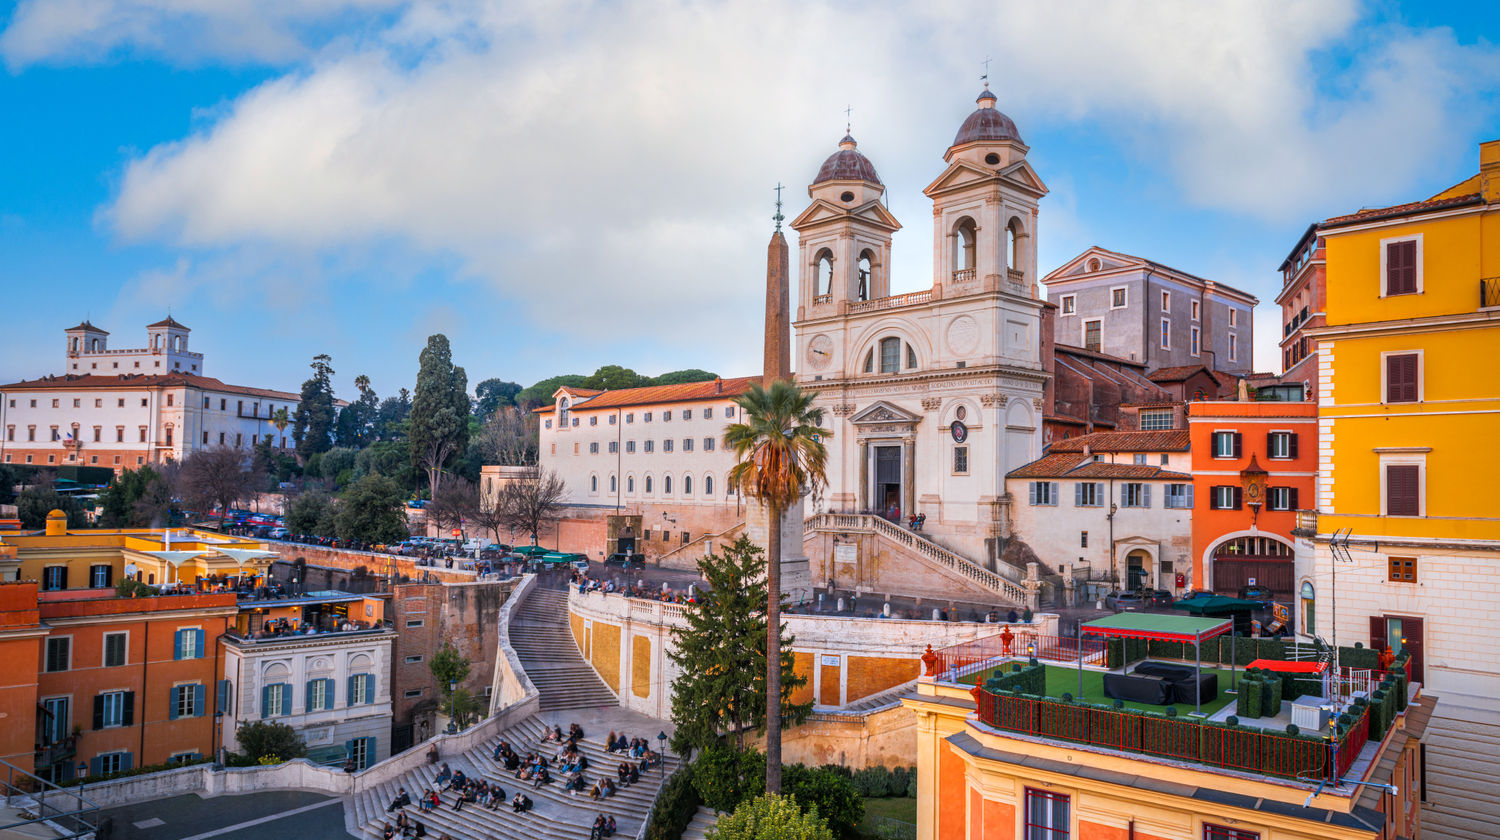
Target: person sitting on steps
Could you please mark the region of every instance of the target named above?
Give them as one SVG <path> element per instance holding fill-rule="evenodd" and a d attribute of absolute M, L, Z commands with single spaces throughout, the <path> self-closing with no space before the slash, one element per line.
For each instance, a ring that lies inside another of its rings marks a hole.
<path fill-rule="evenodd" d="M 387 813 L 409 806 L 411 802 L 410 797 L 404 787 L 401 787 L 390 805 L 387 809 Z"/>
<path fill-rule="evenodd" d="M 511 803 L 513 812 L 518 813 L 524 813 L 532 808 L 532 800 L 521 793 L 517 792 Z"/>

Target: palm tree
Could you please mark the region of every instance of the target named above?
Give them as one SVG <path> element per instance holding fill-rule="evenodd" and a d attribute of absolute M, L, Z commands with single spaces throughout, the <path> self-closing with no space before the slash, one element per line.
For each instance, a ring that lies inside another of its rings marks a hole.
<path fill-rule="evenodd" d="M 824 411 L 810 407 L 816 395 L 784 380 L 776 380 L 767 390 L 757 383 L 734 401 L 741 407 L 743 421 L 726 428 L 724 445 L 735 452 L 737 462 L 727 478 L 741 493 L 760 502 L 768 516 L 767 575 L 766 785 L 769 793 L 781 792 L 781 736 L 783 697 L 781 674 L 781 587 L 780 578 L 782 515 L 809 491 L 816 498 L 826 481 L 826 450 L 820 439 L 831 433 L 821 427 Z"/>
<path fill-rule="evenodd" d="M 278 433 L 284 433 L 285 428 L 292 423 L 292 419 L 286 408 L 282 407 L 277 409 L 270 417 L 270 421 L 273 426 L 277 428 Z"/>

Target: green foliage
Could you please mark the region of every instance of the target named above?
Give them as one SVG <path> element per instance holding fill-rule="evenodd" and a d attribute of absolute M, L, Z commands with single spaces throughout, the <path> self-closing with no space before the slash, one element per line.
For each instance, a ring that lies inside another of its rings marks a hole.
<path fill-rule="evenodd" d="M 772 794 L 765 794 L 742 804 L 732 812 L 721 816 L 717 824 L 706 833 L 709 840 L 834 840 L 835 835 L 814 810 L 804 814 L 792 797 Z"/>
<path fill-rule="evenodd" d="M 738 805 L 758 792 L 764 790 L 765 758 L 764 753 L 751 749 L 741 749 L 720 745 L 705 748 L 693 765 L 691 776 L 693 786 L 703 804 L 714 810 L 724 812 L 733 811 Z"/>
<path fill-rule="evenodd" d="M 106 528 L 148 527 L 155 521 L 160 521 L 168 512 L 153 502 L 162 489 L 156 486 L 165 480 L 163 476 L 150 466 L 142 466 L 134 470 L 125 471 L 111 481 L 98 500 L 101 507 L 98 526 Z"/>
<path fill-rule="evenodd" d="M 584 387 L 583 382 L 589 377 L 579 374 L 565 374 L 542 380 L 523 390 L 516 395 L 515 401 L 518 406 L 528 411 L 543 405 L 550 405 L 553 401 L 553 395 L 559 387 Z"/>
<path fill-rule="evenodd" d="M 353 483 L 345 492 L 337 509 L 335 524 L 339 539 L 354 539 L 374 543 L 392 543 L 401 541 L 410 535 L 405 513 L 404 494 L 391 480 L 379 475 L 368 475 Z"/>
<path fill-rule="evenodd" d="M 8 464 L 0 464 L 0 504 L 14 504 L 17 495 L 16 486 L 21 484 L 28 483 L 29 479 L 36 471 L 16 465 Z"/>
<path fill-rule="evenodd" d="M 323 453 L 318 464 L 319 475 L 326 480 L 337 483 L 338 478 L 342 475 L 352 474 L 358 453 L 356 449 L 344 447 L 335 447 Z"/>
<path fill-rule="evenodd" d="M 304 461 L 313 454 L 324 452 L 332 447 L 337 413 L 331 381 L 334 372 L 331 366 L 331 357 L 326 354 L 318 354 L 310 365 L 314 371 L 313 376 L 304 382 L 301 389 L 299 406 L 293 418 L 293 436 L 298 454 Z"/>
<path fill-rule="evenodd" d="M 449 692 L 449 684 L 454 683 L 462 683 L 470 672 L 470 661 L 461 655 L 451 643 L 446 642 L 429 660 L 429 668 L 446 699 Z"/>
<path fill-rule="evenodd" d="M 672 751 L 682 754 L 693 748 L 704 749 L 718 744 L 722 733 L 729 733 L 741 747 L 746 728 L 764 729 L 767 707 L 765 692 L 766 657 L 766 565 L 762 550 L 743 535 L 716 555 L 705 556 L 698 564 L 708 589 L 684 609 L 684 625 L 673 630 L 675 648 L 670 655 L 681 671 L 673 686 L 672 718 L 676 727 L 672 739 Z M 810 711 L 811 703 L 793 704 L 790 699 L 792 692 L 807 681 L 793 670 L 792 637 L 782 629 L 781 659 L 782 718 L 800 723 Z"/>
<path fill-rule="evenodd" d="M 147 584 L 130 578 L 123 578 L 116 585 L 116 591 L 117 597 L 126 598 L 150 597 L 156 594 L 155 590 Z"/>
<path fill-rule="evenodd" d="M 378 441 L 358 453 L 355 460 L 354 478 L 358 479 L 370 474 L 379 474 L 391 479 L 407 493 L 414 491 L 418 485 L 417 473 L 413 469 L 409 442 L 404 439 Z"/>
<path fill-rule="evenodd" d="M 48 478 L 22 489 L 16 498 L 18 514 L 23 529 L 40 529 L 44 527 L 47 515 L 54 509 L 63 511 L 66 515 L 68 528 L 80 528 L 86 524 L 83 506 L 76 498 L 58 493 L 53 482 Z"/>
<path fill-rule="evenodd" d="M 1262 704 L 1263 694 L 1258 677 L 1252 677 L 1252 673 L 1247 673 L 1240 682 L 1236 709 L 1238 717 L 1245 719 L 1256 719 L 1262 717 Z"/>
<path fill-rule="evenodd" d="M 367 376 L 361 375 L 354 380 L 360 396 L 339 412 L 335 435 L 338 446 L 357 450 L 369 444 L 374 438 L 379 410 L 379 402 Z"/>
<path fill-rule="evenodd" d="M 516 397 L 522 389 L 519 384 L 489 377 L 475 385 L 475 402 L 474 415 L 481 420 L 489 418 L 498 408 L 514 406 Z"/>
<path fill-rule="evenodd" d="M 806 812 L 821 817 L 836 837 L 852 837 L 855 827 L 864 816 L 864 804 L 851 778 L 830 768 L 809 768 L 800 764 L 794 764 L 785 768 L 783 780 L 784 791 Z"/>
<path fill-rule="evenodd" d="M 410 392 L 403 387 L 397 396 L 387 398 L 381 402 L 377 414 L 374 431 L 378 439 L 384 441 L 405 439 L 407 432 L 407 425 L 412 405 Z"/>
<path fill-rule="evenodd" d="M 470 400 L 467 394 L 467 377 L 464 369 L 452 363 L 450 343 L 444 334 L 431 335 L 419 358 L 420 364 L 411 411 L 408 433 L 413 466 L 427 472 L 429 488 L 435 490 L 439 482 L 439 474 L 451 459 L 465 451 L 469 437 Z"/>
<path fill-rule="evenodd" d="M 254 758 L 258 760 L 268 756 L 277 757 L 281 762 L 306 756 L 306 746 L 298 732 L 287 724 L 263 721 L 241 723 L 236 733 L 241 755 Z"/>
<path fill-rule="evenodd" d="M 666 385 L 683 384 L 697 382 L 711 381 L 718 376 L 708 371 L 700 369 L 685 369 L 665 373 L 650 379 L 649 384 L 654 385 Z"/>
<path fill-rule="evenodd" d="M 682 768 L 672 775 L 662 786 L 651 815 L 651 821 L 646 829 L 645 840 L 679 840 L 702 803 L 692 780 L 693 773 L 691 768 Z"/>
<path fill-rule="evenodd" d="M 1339 663 L 1341 667 L 1360 669 L 1379 669 L 1380 650 L 1362 647 L 1339 647 Z"/>
<path fill-rule="evenodd" d="M 319 525 L 325 514 L 331 508 L 331 501 L 326 495 L 316 492 L 309 492 L 298 496 L 290 502 L 285 519 L 286 526 L 293 534 L 320 534 Z"/>
<path fill-rule="evenodd" d="M 651 379 L 642 376 L 633 370 L 616 365 L 606 365 L 600 367 L 580 385 L 584 388 L 599 390 L 614 390 L 640 387 L 651 384 Z"/>
<path fill-rule="evenodd" d="M 1045 695 L 1046 671 L 1045 666 L 1039 665 L 1026 666 L 1008 673 L 1002 673 L 997 669 L 994 676 L 985 681 L 984 689 L 991 692 L 1009 691 L 1032 695 Z"/>
<path fill-rule="evenodd" d="M 201 757 L 196 759 L 135 767 L 129 770 L 105 774 L 78 777 L 55 783 L 60 787 L 72 787 L 82 785 L 92 785 L 100 782 L 178 769 L 207 763 L 212 759 L 205 757 Z"/>

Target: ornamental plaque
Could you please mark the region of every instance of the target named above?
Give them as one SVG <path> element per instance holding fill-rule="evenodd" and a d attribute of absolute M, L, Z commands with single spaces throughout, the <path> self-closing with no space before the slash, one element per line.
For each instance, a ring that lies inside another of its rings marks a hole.
<path fill-rule="evenodd" d="M 967 440 L 968 434 L 967 426 L 961 421 L 956 420 L 951 423 L 950 430 L 952 438 L 956 443 L 963 443 Z"/>

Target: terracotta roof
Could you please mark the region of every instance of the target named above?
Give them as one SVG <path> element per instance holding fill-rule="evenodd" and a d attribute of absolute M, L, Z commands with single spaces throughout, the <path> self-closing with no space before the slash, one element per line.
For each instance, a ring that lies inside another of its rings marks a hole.
<path fill-rule="evenodd" d="M 1096 452 L 1147 452 L 1188 451 L 1190 444 L 1189 431 L 1170 430 L 1099 432 L 1055 442 L 1051 445 L 1050 452 L 1082 452 L 1085 446 Z"/>
<path fill-rule="evenodd" d="M 77 375 L 55 376 L 34 380 L 0 385 L 0 392 L 56 389 L 60 390 L 149 389 L 172 387 L 187 387 L 213 391 L 296 401 L 300 401 L 300 394 L 272 390 L 231 385 L 216 379 L 197 375 L 173 372 L 167 374 Z"/>
<path fill-rule="evenodd" d="M 1482 193 L 1470 193 L 1446 198 L 1438 198 L 1381 208 L 1364 209 L 1352 214 L 1330 218 L 1320 224 L 1318 229 L 1323 229 L 1361 222 L 1396 217 L 1430 211 L 1483 203 Z"/>
<path fill-rule="evenodd" d="M 1157 480 L 1190 480 L 1191 476 L 1149 465 L 1122 464 L 1084 460 L 1080 453 L 1072 452 L 1050 454 L 1010 472 L 1007 478 L 1083 478 Z M 1071 438 L 1067 442 L 1081 439 Z"/>
<path fill-rule="evenodd" d="M 571 410 L 578 412 L 606 408 L 721 399 L 736 397 L 748 391 L 750 386 L 761 381 L 761 376 L 718 379 L 700 382 L 603 391 L 596 396 L 573 404 Z"/>
<path fill-rule="evenodd" d="M 1144 362 L 1138 362 L 1109 354 L 1059 342 L 1054 342 L 1054 352 L 1105 361 L 1125 366 L 1143 369 L 1147 366 Z"/>
<path fill-rule="evenodd" d="M 1122 403 L 1120 405 L 1121 408 L 1154 408 L 1173 407 L 1185 404 L 1183 400 L 1161 400 L 1159 401 L 1153 401 Z"/>
<path fill-rule="evenodd" d="M 1179 382 L 1184 381 L 1201 370 L 1206 373 L 1217 382 L 1221 382 L 1221 375 L 1204 365 L 1197 364 L 1160 368 L 1151 373 L 1147 374 L 1147 378 L 1157 382 Z"/>
<path fill-rule="evenodd" d="M 89 320 L 85 320 L 78 325 L 64 331 L 69 332 L 77 330 L 84 330 L 96 332 L 108 335 L 108 332 L 94 325 Z"/>
<path fill-rule="evenodd" d="M 175 321 L 172 317 L 168 317 L 160 321 L 147 325 L 147 328 L 165 327 L 176 328 L 186 331 L 190 331 L 190 329 L 180 323 Z"/>

